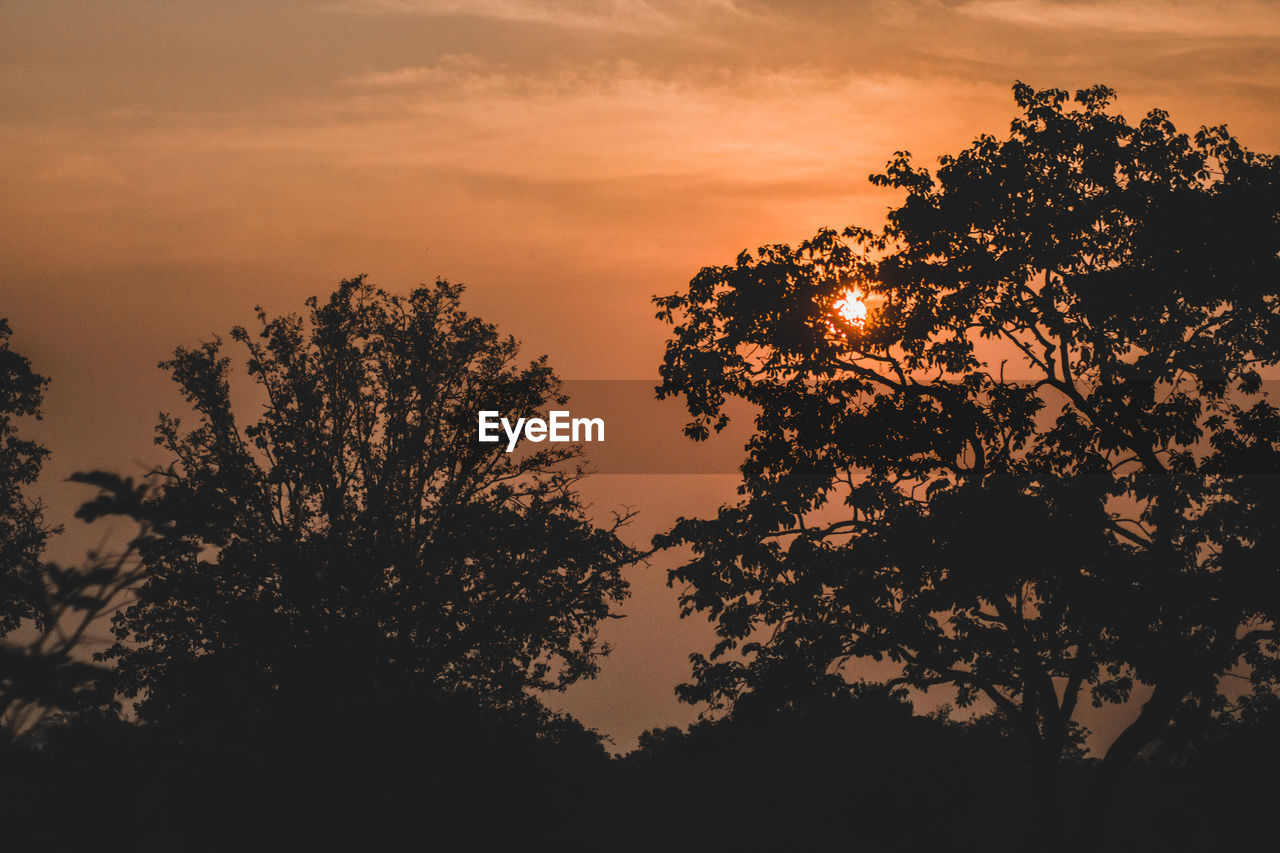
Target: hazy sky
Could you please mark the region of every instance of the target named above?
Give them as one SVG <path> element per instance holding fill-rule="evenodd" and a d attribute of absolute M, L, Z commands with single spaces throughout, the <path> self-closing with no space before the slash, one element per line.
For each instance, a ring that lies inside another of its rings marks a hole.
<path fill-rule="evenodd" d="M 68 514 L 83 493 L 59 483 L 72 470 L 102 467 L 133 473 L 161 459 L 150 441 L 156 412 L 181 406 L 156 363 L 173 350 L 250 321 L 254 304 L 283 313 L 358 272 L 395 291 L 441 276 L 468 284 L 466 307 L 516 336 L 570 379 L 655 377 L 665 337 L 648 299 L 680 288 L 702 265 L 728 263 L 741 249 L 773 241 L 797 242 L 822 225 L 877 224 L 895 196 L 865 182 L 899 148 L 928 162 L 983 132 L 1003 133 L 1013 115 L 1012 82 L 1075 89 L 1101 82 L 1120 90 L 1119 110 L 1133 119 L 1158 105 L 1184 130 L 1225 122 L 1248 148 L 1280 152 L 1280 4 L 978 0 L 974 2 L 519 2 L 515 0 L 353 0 L 329 2 L 14 1 L 0 8 L 0 312 L 15 328 L 14 346 L 54 380 L 37 433 L 55 453 L 40 487 L 56 517 Z M 691 719 L 670 693 L 708 629 L 678 620 L 661 559 L 636 572 L 628 617 L 607 627 L 617 649 L 598 682 L 575 689 L 563 704 L 628 748 L 642 729 Z M 602 477 L 587 490 L 603 509 L 625 501 L 641 511 L 633 532 L 641 541 L 682 513 L 707 512 L 733 495 L 731 477 Z M 82 533 L 60 545 L 63 559 L 84 542 Z"/>

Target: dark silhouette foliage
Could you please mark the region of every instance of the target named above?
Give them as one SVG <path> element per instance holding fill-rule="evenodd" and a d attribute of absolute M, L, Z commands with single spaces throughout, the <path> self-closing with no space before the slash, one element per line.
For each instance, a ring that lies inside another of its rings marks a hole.
<path fill-rule="evenodd" d="M 390 700 L 341 700 L 341 726 L 315 713 L 214 739 L 176 738 L 164 727 L 134 725 L 120 720 L 77 718 L 44 726 L 39 749 L 0 746 L 0 819 L 5 820 L 6 840 L 24 849 L 103 849 L 217 851 L 338 850 L 398 848 L 499 850 L 526 847 L 575 850 L 595 849 L 606 831 L 609 760 L 596 735 L 564 717 L 490 710 L 460 697 L 418 696 Z"/>
<path fill-rule="evenodd" d="M 671 728 L 646 732 L 623 763 L 626 795 L 647 818 L 630 849 L 829 850 L 1014 850 L 1007 836 L 990 832 L 989 820 L 998 814 L 1004 830 L 1015 836 L 1027 826 L 1030 798 L 1023 781 L 1017 745 L 992 725 L 951 723 L 945 715 L 919 716 L 898 691 L 870 690 L 784 708 L 746 696 L 726 717 L 698 722 L 687 731 Z"/>
<path fill-rule="evenodd" d="M 1025 743 L 1045 820 L 1057 820 L 1062 768 L 1080 741 L 1079 707 L 1141 699 L 1141 709 L 1093 769 L 1094 808 L 1109 800 L 1132 761 L 1181 715 L 1207 714 L 1224 706 L 1218 681 L 1233 669 L 1248 673 L 1258 697 L 1276 689 L 1280 412 L 1261 394 L 1262 370 L 1280 363 L 1280 159 L 1247 151 L 1221 127 L 1180 134 L 1159 109 L 1132 125 L 1110 107 L 1114 92 L 1100 85 L 1069 95 L 1019 84 L 1013 90 L 1020 112 L 1005 139 L 984 135 L 930 173 L 901 151 L 872 182 L 906 193 L 882 230 L 823 231 L 797 248 L 776 244 L 700 272 L 685 291 L 657 299 L 660 318 L 673 325 L 658 394 L 685 397 L 695 439 L 724 424 L 723 401 L 742 397 L 760 410 L 742 469 L 741 501 L 710 519 L 682 519 L 658 544 L 691 546 L 694 557 L 670 573 L 686 613 L 707 613 L 722 638 L 709 656 L 697 655 L 684 698 L 732 707 L 782 673 L 804 672 L 819 693 L 848 692 L 858 658 L 893 661 L 901 671 L 890 685 L 949 686 L 962 706 L 985 700 Z M 855 287 L 866 300 L 866 323 L 851 323 L 836 309 Z"/>
<path fill-rule="evenodd" d="M 327 303 L 310 300 L 308 317 L 260 318 L 259 334 L 233 329 L 264 402 L 261 416 L 242 429 L 231 407 L 232 364 L 216 343 L 178 351 L 166 364 L 196 413 L 193 427 L 163 415 L 157 441 L 177 458 L 144 483 L 100 471 L 72 477 L 100 491 L 78 511 L 82 519 L 125 515 L 140 529 L 124 551 L 72 570 L 46 564 L 34 611 L 54 614 L 32 648 L 14 649 L 13 701 L 32 714 L 22 738 L 0 737 L 0 815 L 9 841 L 34 850 L 122 846 L 143 850 L 351 849 L 415 843 L 444 848 L 508 849 L 532 843 L 587 850 L 605 830 L 598 820 L 609 763 L 599 734 L 543 707 L 537 695 L 593 675 L 604 652 L 596 628 L 628 591 L 620 570 L 638 556 L 609 527 L 592 523 L 574 488 L 582 473 L 574 447 L 510 454 L 476 440 L 476 410 L 491 407 L 519 417 L 563 401 L 545 359 L 520 365 L 515 342 L 459 310 L 460 287 L 441 282 L 396 298 L 357 279 L 344 283 Z M 114 671 L 71 658 L 88 624 L 121 603 L 113 624 L 118 643 L 104 655 Z M 139 720 L 123 719 L 109 699 L 115 689 L 138 700 Z"/>
<path fill-rule="evenodd" d="M 15 417 L 40 418 L 47 379 L 34 371 L 28 359 L 10 349 L 11 330 L 6 320 L 0 318 L 0 720 L 4 737 L 19 736 L 48 714 L 106 710 L 113 702 L 106 669 L 89 662 L 79 644 L 88 626 L 109 608 L 118 591 L 133 581 L 132 569 L 122 560 L 92 556 L 87 565 L 68 569 L 42 560 L 46 544 L 61 528 L 46 522 L 43 505 L 24 493 L 38 478 L 49 451 L 31 439 L 19 437 Z M 25 621 L 26 631 L 16 631 Z"/>
<path fill-rule="evenodd" d="M 114 618 L 115 645 L 104 657 L 116 662 L 117 688 L 138 701 L 141 718 L 218 738 L 267 716 L 296 722 L 317 715 L 340 726 L 345 697 L 374 703 L 418 695 L 459 694 L 492 709 L 521 707 L 538 691 L 561 689 L 598 669 L 597 626 L 628 591 L 620 569 L 637 557 L 614 533 L 590 521 L 573 488 L 580 473 L 572 446 L 515 455 L 476 440 L 476 411 L 486 407 L 525 417 L 557 398 L 558 382 L 543 359 L 519 366 L 516 342 L 459 309 L 461 287 L 441 281 L 399 298 L 356 278 L 343 283 L 327 302 L 309 299 L 307 316 L 259 317 L 260 330 L 233 329 L 262 402 L 261 415 L 241 427 L 231 403 L 232 366 L 219 341 L 179 350 L 164 363 L 195 412 L 195 425 L 162 415 L 156 442 L 175 457 L 154 490 L 101 472 L 80 477 L 104 490 L 80 515 L 126 514 L 147 525 L 137 544 L 146 575 L 133 603 Z"/>
<path fill-rule="evenodd" d="M 20 417 L 39 418 L 48 379 L 33 371 L 29 360 L 10 348 L 11 329 L 5 319 L 0 319 L 0 638 L 12 631 L 23 618 L 37 619 L 41 614 L 35 603 L 40 589 L 40 558 L 49 537 L 56 530 L 45 522 L 41 505 L 28 499 L 22 490 L 36 481 L 49 451 L 36 442 L 20 437 L 14 419 Z"/>

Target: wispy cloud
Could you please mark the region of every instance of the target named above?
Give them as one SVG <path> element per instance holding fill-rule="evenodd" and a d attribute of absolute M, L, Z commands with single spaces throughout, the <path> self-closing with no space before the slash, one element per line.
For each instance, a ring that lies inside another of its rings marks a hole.
<path fill-rule="evenodd" d="M 1041 29 L 1070 28 L 1197 38 L 1250 37 L 1280 37 L 1280 5 L 1261 2 L 1208 3 L 1204 2 L 1159 3 L 1148 0 L 1118 0 L 1114 2 L 1060 2 L 1056 0 L 973 0 L 958 7 L 956 11 L 968 16 Z"/>
<path fill-rule="evenodd" d="M 375 244 L 412 232 L 405 222 L 432 229 L 432 245 L 447 245 L 461 257 L 481 238 L 476 221 L 520 221 L 520 245 L 538 253 L 559 244 L 581 261 L 606 252 L 652 251 L 653 244 L 703 246 L 712 227 L 731 231 L 733 252 L 752 239 L 803 237 L 811 227 L 864 219 L 850 210 L 850 199 L 869 197 L 866 176 L 904 144 L 928 156 L 953 147 L 1007 115 L 1009 98 L 1005 87 L 954 80 L 829 75 L 816 69 L 747 72 L 729 68 L 695 78 L 663 76 L 628 63 L 530 73 L 464 56 L 437 63 L 374 71 L 353 77 L 331 95 L 271 112 L 150 113 L 121 116 L 106 135 L 100 127 L 13 127 L 0 134 L 26 177 L 13 187 L 10 202 L 33 224 L 80 223 L 81 246 L 74 256 L 65 251 L 48 263 L 99 264 L 141 255 L 187 262 L 213 241 L 238 257 L 258 257 L 269 246 L 289 245 L 313 253 L 315 233 L 336 245 Z"/>
<path fill-rule="evenodd" d="M 918 134 L 955 123 L 978 102 L 1000 110 L 1008 99 L 1001 86 L 890 75 L 832 75 L 812 68 L 748 71 L 728 69 L 694 78 L 665 78 L 626 62 L 521 75 L 471 57 L 450 57 L 440 63 L 369 72 L 347 79 L 350 97 L 313 107 L 328 129 L 300 128 L 297 143 L 311 146 L 323 139 L 359 161 L 388 159 L 547 180 L 601 180 L 659 175 L 750 184 L 773 181 L 832 180 L 857 162 L 878 165 L 903 142 L 899 128 L 910 121 Z M 291 134 L 277 131 L 270 137 L 277 145 Z"/>
<path fill-rule="evenodd" d="M 39 264 L 97 265 L 109 259 L 202 257 L 214 243 L 242 258 L 360 244 L 382 246 L 412 223 L 452 237 L 458 259 L 484 240 L 474 223 L 490 219 L 517 222 L 531 251 L 566 240 L 565 257 L 608 250 L 630 239 L 640 253 L 679 243 L 701 252 L 716 228 L 741 240 L 801 234 L 815 223 L 842 224 L 882 215 L 885 203 L 865 179 L 900 147 L 915 151 L 922 163 L 1006 125 L 1014 108 L 1007 88 L 1018 77 L 1038 86 L 1116 85 L 1126 112 L 1168 107 L 1180 125 L 1226 121 L 1254 148 L 1274 149 L 1275 121 L 1257 107 L 1273 96 L 1268 43 L 1130 38 L 1121 50 L 1091 27 L 1139 28 L 1138 5 L 1067 7 L 1041 0 L 970 2 L 959 15 L 939 3 L 894 7 L 905 19 L 867 21 L 831 5 L 810 15 L 778 5 L 630 0 L 599 6 L 555 0 L 520 5 L 511 0 L 348 0 L 366 11 L 397 15 L 484 15 L 512 21 L 548 19 L 547 31 L 497 39 L 489 20 L 443 23 L 423 17 L 395 20 L 399 41 L 382 51 L 325 52 L 335 26 L 385 32 L 387 21 L 346 16 L 301 15 L 316 40 L 301 55 L 320 57 L 306 82 L 274 88 L 244 84 L 262 79 L 252 65 L 210 81 L 204 97 L 114 97 L 131 80 L 155 81 L 160 73 L 123 77 L 74 109 L 7 115 L 0 123 L 0 166 L 13 177 L 2 204 L 21 225 L 0 236 L 0 253 L 18 254 L 37 237 L 46 245 Z M 602 38 L 602 29 L 554 29 L 567 21 L 598 28 L 659 28 L 681 20 L 679 38 Z M 688 25 L 695 15 L 720 16 L 721 30 Z M 1187 6 L 1180 6 L 1168 31 L 1189 27 Z M 51 235 L 75 233 L 78 249 L 67 249 Z M 99 76 L 79 72 L 76 83 L 111 79 L 107 65 Z M 757 15 L 775 16 L 787 26 L 757 26 Z M 692 51 L 690 39 L 722 40 Z M 1078 8 L 1113 17 L 1096 21 Z M 1252 30 L 1271 32 L 1261 17 Z M 280 64 L 264 53 L 264 68 Z"/>
<path fill-rule="evenodd" d="M 534 23 L 570 29 L 600 30 L 627 33 L 666 33 L 682 29 L 690 18 L 710 13 L 737 16 L 748 15 L 732 0 L 687 0 L 683 2 L 656 2 L 652 0 L 613 0 L 607 3 L 596 0 L 342 0 L 329 8 L 352 13 L 387 15 L 448 16 L 465 16 L 517 23 Z"/>
<path fill-rule="evenodd" d="M 476 56 L 465 55 L 447 55 L 431 65 L 419 65 L 368 71 L 346 77 L 342 82 L 348 86 L 378 89 L 387 88 L 439 88 L 444 85 L 455 86 L 465 85 L 470 86 L 482 81 L 488 89 L 496 79 L 501 80 L 502 76 L 486 69 L 483 61 Z"/>

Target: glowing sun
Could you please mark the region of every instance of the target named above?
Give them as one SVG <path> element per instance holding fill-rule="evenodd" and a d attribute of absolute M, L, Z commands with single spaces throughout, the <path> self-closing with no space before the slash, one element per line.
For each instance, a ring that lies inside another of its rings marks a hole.
<path fill-rule="evenodd" d="M 867 316 L 867 307 L 863 300 L 864 296 L 860 290 L 855 287 L 849 287 L 844 290 L 840 297 L 833 305 L 833 309 L 840 318 L 850 325 L 860 327 L 866 324 Z"/>

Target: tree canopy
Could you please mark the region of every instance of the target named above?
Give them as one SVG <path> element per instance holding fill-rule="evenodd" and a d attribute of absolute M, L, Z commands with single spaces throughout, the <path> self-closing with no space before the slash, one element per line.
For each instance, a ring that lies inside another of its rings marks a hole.
<path fill-rule="evenodd" d="M 1280 411 L 1261 393 L 1265 370 L 1280 362 L 1280 159 L 1247 151 L 1221 126 L 1180 134 L 1160 109 L 1132 125 L 1112 108 L 1114 92 L 1100 85 L 1074 94 L 1017 84 L 1013 91 L 1020 113 L 1003 140 L 986 134 L 930 172 L 902 151 L 871 182 L 906 194 L 881 229 L 823 230 L 800 246 L 770 245 L 699 273 L 684 291 L 656 299 L 660 318 L 672 325 L 658 394 L 685 397 L 695 439 L 724 426 L 727 397 L 747 399 L 759 412 L 742 469 L 741 500 L 710 519 L 682 519 L 658 544 L 692 546 L 693 557 L 670 573 L 686 613 L 705 612 L 721 638 L 710 655 L 696 655 L 685 699 L 727 705 L 782 678 L 821 692 L 847 691 L 859 658 L 892 661 L 900 673 L 890 684 L 954 687 L 961 706 L 985 699 L 1030 745 L 1043 802 L 1053 809 L 1056 764 L 1080 740 L 1079 706 L 1142 699 L 1141 713 L 1108 748 L 1096 781 L 1104 796 L 1123 767 L 1180 713 L 1223 706 L 1218 681 L 1229 671 L 1247 671 L 1260 695 L 1275 688 L 1280 579 L 1276 565 Z M 851 299 L 865 308 L 866 320 L 842 310 Z"/>
<path fill-rule="evenodd" d="M 523 417 L 558 399 L 558 381 L 543 358 L 520 365 L 516 341 L 460 309 L 461 286 L 441 281 L 398 297 L 357 278 L 343 282 L 327 302 L 308 300 L 306 316 L 259 317 L 259 330 L 232 329 L 262 403 L 261 415 L 242 427 L 232 407 L 233 368 L 220 340 L 178 350 L 163 364 L 195 412 L 195 424 L 162 414 L 156 441 L 174 457 L 155 489 L 101 473 L 80 477 L 105 489 L 81 514 L 128 513 L 148 525 L 137 546 L 147 575 L 133 603 L 114 618 L 115 645 L 105 656 L 115 660 L 119 690 L 139 698 L 142 717 L 160 721 L 252 711 L 274 701 L 295 702 L 313 712 L 350 696 L 467 694 L 490 706 L 518 706 L 535 691 L 559 689 L 596 671 L 602 653 L 597 626 L 628 593 L 620 569 L 637 557 L 611 527 L 594 524 L 575 492 L 579 469 L 572 446 L 512 454 L 476 440 L 476 411 L 491 407 Z"/>

